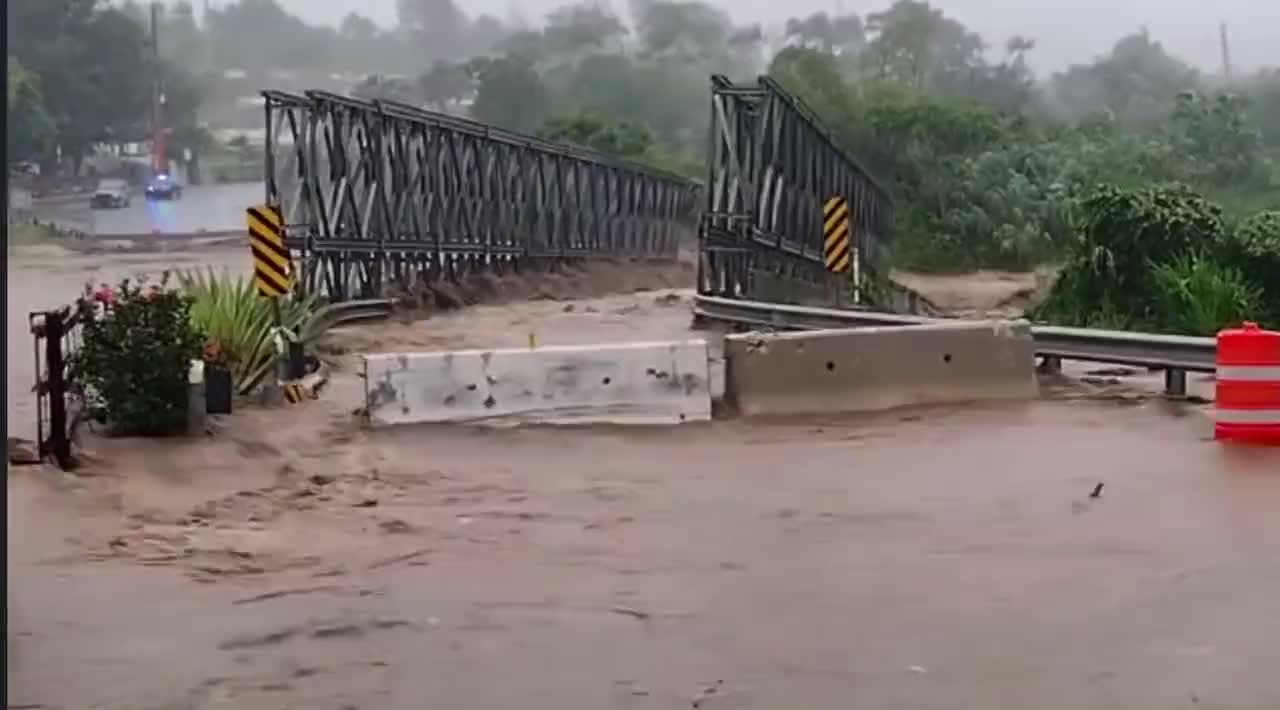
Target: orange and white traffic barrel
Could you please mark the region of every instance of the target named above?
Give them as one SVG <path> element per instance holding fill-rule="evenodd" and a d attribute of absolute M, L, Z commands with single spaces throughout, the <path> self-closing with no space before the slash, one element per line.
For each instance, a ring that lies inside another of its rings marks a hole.
<path fill-rule="evenodd" d="M 1241 328 L 1221 331 L 1217 337 L 1217 357 L 1215 438 L 1221 440 L 1280 445 L 1280 332 L 1262 330 L 1257 324 L 1246 322 Z"/>

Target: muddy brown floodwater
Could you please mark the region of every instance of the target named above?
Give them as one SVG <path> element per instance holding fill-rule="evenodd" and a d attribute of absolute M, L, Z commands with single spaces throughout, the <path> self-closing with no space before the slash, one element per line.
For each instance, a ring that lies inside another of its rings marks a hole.
<path fill-rule="evenodd" d="M 1223 448 L 1207 439 L 1204 412 L 1130 394 L 1098 400 L 1066 383 L 1046 383 L 1044 400 L 1016 405 L 925 409 L 862 417 L 775 421 L 726 421 L 676 428 L 367 429 L 350 413 L 359 403 L 354 354 L 360 349 L 518 345 L 533 331 L 546 343 L 681 336 L 689 323 L 685 294 L 665 290 L 595 299 L 479 307 L 424 321 L 339 332 L 326 346 L 338 372 L 322 399 L 288 410 L 244 409 L 200 441 L 90 441 L 90 459 L 78 475 L 23 468 L 9 479 L 9 706 L 49 708 L 170 709 L 673 708 L 1277 708 L 1280 702 L 1274 659 L 1280 621 L 1280 451 Z"/>

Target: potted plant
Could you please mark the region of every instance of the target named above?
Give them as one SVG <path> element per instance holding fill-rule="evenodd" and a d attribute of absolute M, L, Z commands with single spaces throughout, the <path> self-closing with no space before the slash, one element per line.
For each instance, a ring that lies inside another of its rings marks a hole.
<path fill-rule="evenodd" d="M 206 408 L 208 414 L 228 414 L 232 413 L 233 381 L 230 363 L 221 345 L 215 338 L 206 342 L 203 353 Z"/>

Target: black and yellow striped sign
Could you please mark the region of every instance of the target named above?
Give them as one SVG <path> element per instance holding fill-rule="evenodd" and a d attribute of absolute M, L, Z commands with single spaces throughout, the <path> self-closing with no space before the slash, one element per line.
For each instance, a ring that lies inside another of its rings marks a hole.
<path fill-rule="evenodd" d="M 275 298 L 287 294 L 293 285 L 293 271 L 289 251 L 285 243 L 283 223 L 279 210 L 269 205 L 258 205 L 247 209 L 247 220 L 254 266 L 254 278 L 258 291 L 262 296 Z"/>
<path fill-rule="evenodd" d="M 824 203 L 823 211 L 824 229 L 823 255 L 826 268 L 835 273 L 844 273 L 848 271 L 851 263 L 851 249 L 850 245 L 851 223 L 848 200 L 841 196 L 833 196 Z"/>
<path fill-rule="evenodd" d="M 296 383 L 286 383 L 281 385 L 286 402 L 290 404 L 297 404 L 305 400 L 314 398 L 312 394 L 307 388 L 300 384 Z"/>

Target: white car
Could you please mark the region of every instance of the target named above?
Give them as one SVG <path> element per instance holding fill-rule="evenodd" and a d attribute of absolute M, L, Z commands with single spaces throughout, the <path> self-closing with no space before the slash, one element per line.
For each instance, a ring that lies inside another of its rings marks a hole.
<path fill-rule="evenodd" d="M 91 198 L 91 208 L 123 208 L 129 206 L 131 198 L 131 191 L 128 182 L 122 179 L 104 179 L 99 182 Z"/>

